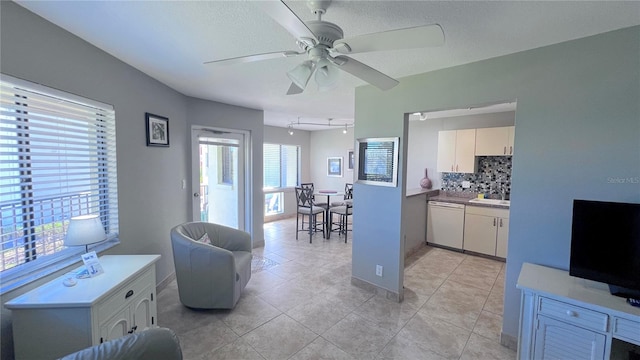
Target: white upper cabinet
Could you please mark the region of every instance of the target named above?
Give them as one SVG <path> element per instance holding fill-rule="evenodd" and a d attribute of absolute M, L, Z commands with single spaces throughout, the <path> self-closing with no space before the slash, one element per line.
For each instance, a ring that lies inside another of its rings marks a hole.
<path fill-rule="evenodd" d="M 514 126 L 509 126 L 507 127 L 481 128 L 476 130 L 475 149 L 475 156 L 488 156 L 513 155 Z"/>
<path fill-rule="evenodd" d="M 475 173 L 475 153 L 476 129 L 465 129 L 459 130 L 439 131 L 438 137 L 437 172 Z"/>

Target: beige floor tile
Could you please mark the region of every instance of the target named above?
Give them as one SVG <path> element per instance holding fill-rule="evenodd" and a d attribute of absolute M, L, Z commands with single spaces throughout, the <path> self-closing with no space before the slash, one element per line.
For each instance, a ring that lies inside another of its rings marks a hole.
<path fill-rule="evenodd" d="M 472 332 L 499 343 L 503 320 L 503 318 L 501 315 L 494 314 L 486 311 L 482 311 L 479 316 L 475 326 Z"/>
<path fill-rule="evenodd" d="M 403 338 L 414 343 L 423 349 L 430 350 L 440 355 L 450 359 L 456 359 L 461 355 L 463 350 L 470 335 L 471 331 L 450 324 L 441 320 L 433 318 L 418 312 L 397 335 L 398 338 Z"/>
<path fill-rule="evenodd" d="M 471 334 L 468 342 L 460 359 L 461 360 L 476 360 L 481 359 L 504 360 L 514 360 L 516 357 L 516 352 L 500 345 L 499 342 L 490 340 L 476 334 Z"/>
<path fill-rule="evenodd" d="M 263 360 L 265 359 L 256 351 L 242 338 L 238 338 L 237 340 L 231 343 L 210 352 L 201 356 L 197 360 Z M 184 360 L 190 360 L 186 356 Z"/>
<path fill-rule="evenodd" d="M 197 358 L 197 357 L 208 353 L 216 349 L 233 342 L 239 338 L 230 328 L 224 325 L 221 321 L 218 320 L 201 327 L 197 327 L 185 333 L 178 335 L 184 358 Z"/>
<path fill-rule="evenodd" d="M 310 344 L 290 358 L 290 360 L 353 360 L 353 357 L 321 337 L 319 337 Z"/>
<path fill-rule="evenodd" d="M 348 283 L 333 286 L 326 289 L 318 295 L 336 301 L 348 309 L 353 310 L 368 300 L 375 295 L 373 292 L 369 291 Z"/>
<path fill-rule="evenodd" d="M 393 334 L 387 330 L 383 329 L 366 319 L 358 315 L 352 313 L 338 323 L 323 334 L 323 337 L 341 349 L 357 359 L 374 359 L 383 348 L 392 338 Z"/>
<path fill-rule="evenodd" d="M 234 309 L 226 311 L 220 315 L 221 320 L 237 334 L 242 335 L 254 329 L 281 314 L 281 311 L 277 309 L 258 297 L 251 296 L 247 296 L 241 298 Z"/>
<path fill-rule="evenodd" d="M 263 357 L 268 360 L 275 360 L 286 359 L 302 349 L 318 337 L 318 335 L 284 314 L 282 314 L 243 336 L 244 339 Z"/>
<path fill-rule="evenodd" d="M 339 302 L 334 299 L 323 297 L 315 297 L 287 311 L 287 315 L 318 334 L 322 334 L 345 317 L 352 311 L 344 306 Z"/>
<path fill-rule="evenodd" d="M 387 299 L 382 296 L 374 296 L 357 308 L 354 312 L 359 315 L 369 320 L 378 326 L 389 331 L 394 334 L 398 332 L 411 318 L 419 309 L 406 302 L 399 302 Z"/>
<path fill-rule="evenodd" d="M 308 288 L 299 283 L 295 283 L 290 281 L 273 288 L 271 291 L 264 292 L 259 295 L 258 296 L 279 310 L 285 312 L 303 303 L 308 301 L 314 297 L 314 293 Z"/>
<path fill-rule="evenodd" d="M 396 336 L 387 344 L 378 357 L 379 359 L 390 360 L 445 360 L 448 359 L 430 350 L 421 348 L 419 345 L 409 340 L 403 336 Z"/>
<path fill-rule="evenodd" d="M 504 297 L 503 291 L 494 289 L 490 293 L 484 306 L 482 309 L 498 315 L 503 315 L 504 309 L 503 307 Z"/>
<path fill-rule="evenodd" d="M 277 286 L 282 284 L 287 281 L 280 277 L 275 274 L 268 271 L 260 271 L 252 274 L 251 278 L 244 290 L 243 294 L 255 296 L 261 293 L 266 292 L 271 290 Z"/>
<path fill-rule="evenodd" d="M 428 301 L 420 310 L 420 312 L 429 316 L 469 330 L 472 330 L 489 294 L 488 290 L 482 290 L 452 281 L 448 279 Z"/>

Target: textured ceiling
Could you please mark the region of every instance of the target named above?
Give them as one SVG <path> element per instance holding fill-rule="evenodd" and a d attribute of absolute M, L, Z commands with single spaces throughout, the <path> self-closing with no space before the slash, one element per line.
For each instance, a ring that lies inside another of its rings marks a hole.
<path fill-rule="evenodd" d="M 303 57 L 274 59 L 265 61 L 223 66 L 203 63 L 211 60 L 284 50 L 298 50 L 293 36 L 249 1 L 16 1 L 22 6 L 56 24 L 176 90 L 190 96 L 258 109 L 265 110 L 265 124 L 283 127 L 300 117 L 302 121 L 326 122 L 326 118 L 333 118 L 335 123 L 352 122 L 354 114 L 354 88 L 366 83 L 346 73 L 342 73 L 337 87 L 330 91 L 318 92 L 312 79 L 303 94 L 285 96 L 290 83 L 285 73 L 302 61 Z M 445 32 L 445 46 L 434 48 L 376 52 L 352 55 L 355 59 L 396 78 L 472 62 L 640 24 L 640 2 L 582 1 L 333 1 L 323 19 L 338 24 L 344 31 L 345 37 L 414 26 L 439 23 Z M 286 1 L 287 5 L 303 20 L 313 20 L 314 16 L 303 1 Z"/>

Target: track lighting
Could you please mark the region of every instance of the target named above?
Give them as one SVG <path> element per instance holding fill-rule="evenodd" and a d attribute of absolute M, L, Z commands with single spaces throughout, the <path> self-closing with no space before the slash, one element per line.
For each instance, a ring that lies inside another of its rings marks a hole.
<path fill-rule="evenodd" d="M 329 128 L 334 127 L 342 127 L 342 133 L 347 135 L 348 128 L 354 126 L 353 122 L 346 122 L 340 121 L 340 124 L 332 123 L 333 118 L 328 118 L 326 123 L 320 122 L 301 122 L 299 116 L 298 119 L 299 120 L 290 122 L 287 127 L 287 130 L 290 135 L 293 135 L 293 129 L 295 126 L 306 125 L 325 127 Z"/>
<path fill-rule="evenodd" d="M 288 131 L 289 135 L 293 135 L 293 133 L 294 133 L 291 125 L 288 126 Z"/>
<path fill-rule="evenodd" d="M 344 125 L 343 134 L 347 134 L 347 125 L 346 124 Z"/>

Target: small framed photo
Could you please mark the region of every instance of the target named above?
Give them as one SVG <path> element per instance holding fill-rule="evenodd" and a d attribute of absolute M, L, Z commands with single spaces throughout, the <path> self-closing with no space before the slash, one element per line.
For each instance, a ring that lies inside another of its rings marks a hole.
<path fill-rule="evenodd" d="M 152 146 L 169 147 L 169 119 L 165 117 L 160 116 L 148 113 L 145 113 L 146 123 L 146 134 L 147 146 Z"/>
<path fill-rule="evenodd" d="M 348 170 L 353 170 L 355 161 L 354 151 L 353 150 L 349 150 L 348 153 Z"/>
<path fill-rule="evenodd" d="M 342 177 L 342 162 L 343 158 L 341 157 L 328 157 L 327 160 L 327 176 L 334 177 Z"/>

